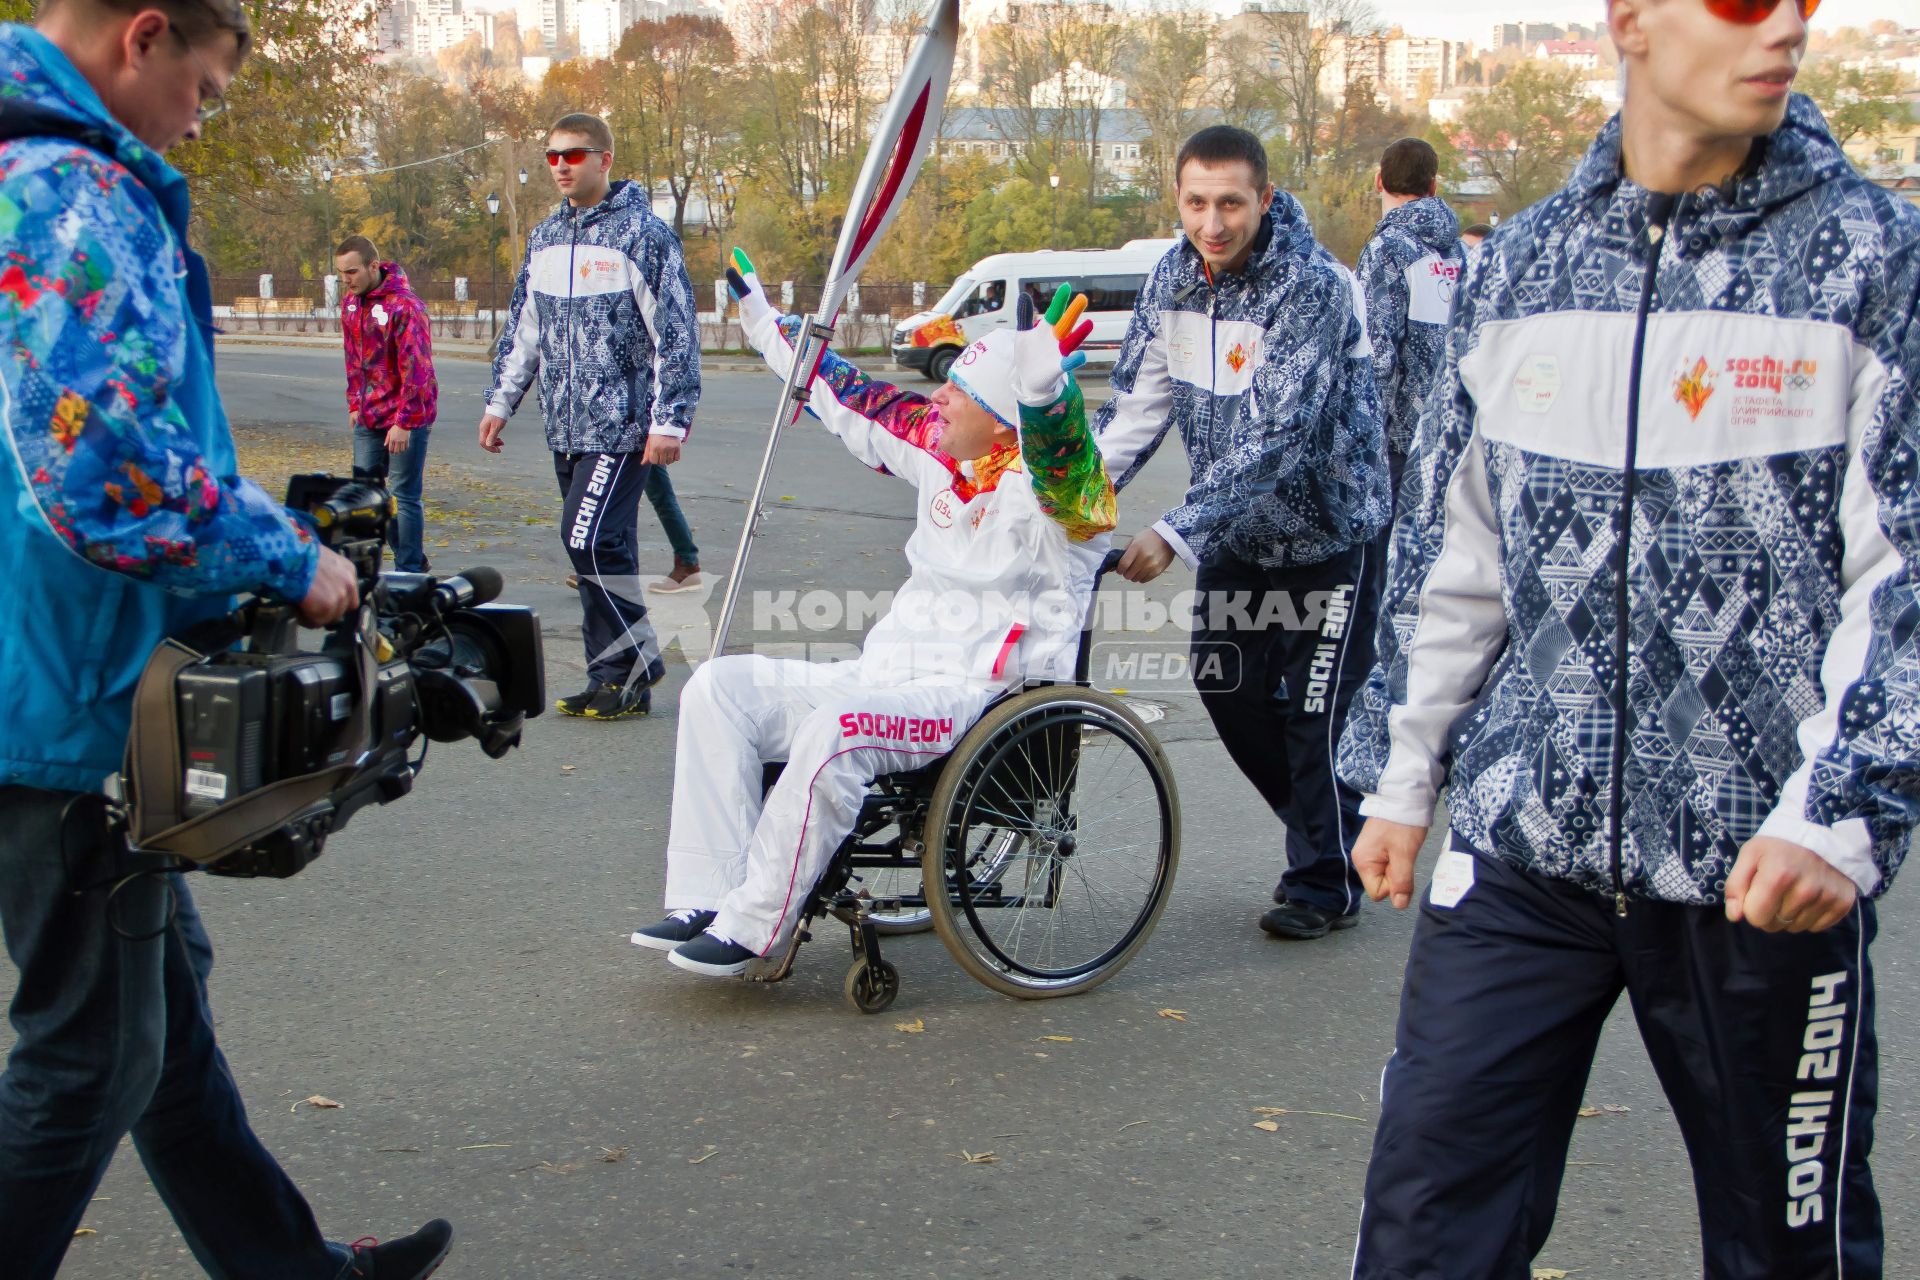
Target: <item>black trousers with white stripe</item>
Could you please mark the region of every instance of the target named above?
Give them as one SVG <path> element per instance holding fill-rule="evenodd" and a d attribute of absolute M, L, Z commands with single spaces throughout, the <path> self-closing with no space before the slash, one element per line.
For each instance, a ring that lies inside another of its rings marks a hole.
<path fill-rule="evenodd" d="M 589 679 L 594 684 L 655 684 L 664 672 L 657 638 L 648 620 L 636 556 L 636 514 L 649 471 L 640 454 L 554 454 L 556 474 L 563 499 L 562 537 L 576 576 L 583 615 L 582 629 Z"/>
<path fill-rule="evenodd" d="M 1335 753 L 1351 700 L 1371 666 L 1380 584 L 1372 563 L 1378 549 L 1360 545 L 1315 565 L 1269 569 L 1220 552 L 1202 561 L 1196 578 L 1200 601 L 1190 644 L 1195 685 L 1228 753 L 1285 826 L 1286 867 L 1279 882 L 1287 897 L 1341 915 L 1358 911 L 1362 894 L 1349 855 L 1360 825 L 1358 794 L 1335 776 Z"/>
<path fill-rule="evenodd" d="M 1467 852 L 1434 878 L 1453 887 L 1422 902 L 1405 979 L 1395 1050 L 1383 1076 L 1381 1114 L 1368 1171 L 1354 1275 L 1365 1280 L 1525 1280 L 1551 1229 L 1569 1146 L 1601 1027 L 1623 990 L 1692 1158 L 1707 1280 L 1875 1280 L 1882 1275 L 1881 1218 L 1868 1164 L 1877 1086 L 1870 945 L 1876 929 L 1874 906 L 1864 902 L 1841 924 L 1820 934 L 1772 934 L 1726 920 L 1723 908 L 1632 901 L 1624 918 L 1593 892 Z M 1460 858 L 1467 858 L 1471 884 L 1463 891 Z"/>

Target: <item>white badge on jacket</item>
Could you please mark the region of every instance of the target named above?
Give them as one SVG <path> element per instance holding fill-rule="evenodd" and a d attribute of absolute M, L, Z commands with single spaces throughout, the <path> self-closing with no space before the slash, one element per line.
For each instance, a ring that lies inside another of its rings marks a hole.
<path fill-rule="evenodd" d="M 1450 847 L 1441 854 L 1430 884 L 1430 902 L 1437 907 L 1450 909 L 1456 906 L 1473 887 L 1475 880 L 1475 869 L 1472 855 L 1457 848 Z"/>

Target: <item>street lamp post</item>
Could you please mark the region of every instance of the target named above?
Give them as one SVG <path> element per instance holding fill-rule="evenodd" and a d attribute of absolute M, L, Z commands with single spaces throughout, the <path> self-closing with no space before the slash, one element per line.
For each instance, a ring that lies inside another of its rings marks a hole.
<path fill-rule="evenodd" d="M 1050 225 L 1049 248 L 1055 247 L 1054 242 L 1057 238 L 1057 191 L 1060 184 L 1060 175 L 1056 172 L 1051 172 L 1048 179 L 1050 190 Z"/>
<path fill-rule="evenodd" d="M 494 339 L 498 338 L 500 320 L 498 290 L 498 237 L 499 225 L 497 217 L 501 203 L 498 194 L 489 193 L 484 202 L 490 217 L 490 286 L 489 299 L 490 321 Z"/>
<path fill-rule="evenodd" d="M 332 250 L 334 245 L 331 200 L 331 183 L 334 175 L 330 163 L 324 163 L 321 173 L 324 191 L 325 223 L 325 242 L 322 259 L 323 265 L 322 273 L 323 277 L 327 274 L 326 268 L 332 264 Z"/>

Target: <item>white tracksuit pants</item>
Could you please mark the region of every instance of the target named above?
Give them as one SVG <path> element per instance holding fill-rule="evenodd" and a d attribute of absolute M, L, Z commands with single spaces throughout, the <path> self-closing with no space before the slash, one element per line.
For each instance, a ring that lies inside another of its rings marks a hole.
<path fill-rule="evenodd" d="M 701 665 L 681 694 L 665 898 L 666 909 L 717 910 L 712 931 L 764 955 L 788 938 L 813 887 L 856 822 L 868 784 L 877 775 L 919 767 L 951 751 L 998 690 L 990 684 L 919 683 L 874 687 L 861 681 L 858 663 L 821 664 L 736 654 Z M 763 762 L 786 760 L 780 781 L 762 798 Z"/>

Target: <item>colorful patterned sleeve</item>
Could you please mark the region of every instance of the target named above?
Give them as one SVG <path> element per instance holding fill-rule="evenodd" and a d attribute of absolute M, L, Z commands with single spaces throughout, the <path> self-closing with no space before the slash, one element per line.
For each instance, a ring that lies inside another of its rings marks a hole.
<path fill-rule="evenodd" d="M 1022 405 L 1021 452 L 1040 506 L 1073 540 L 1084 542 L 1116 527 L 1116 494 L 1088 422 L 1083 394 L 1076 380 L 1068 378 L 1062 398 L 1047 406 Z"/>
<path fill-rule="evenodd" d="M 884 473 L 906 476 L 913 464 L 924 456 L 950 475 L 960 474 L 956 462 L 938 448 L 943 424 L 928 398 L 873 378 L 829 349 L 822 358 L 808 408 L 864 462 Z M 797 316 L 780 316 L 778 322 L 780 352 L 767 352 L 771 366 L 782 375 L 804 322 Z"/>
<path fill-rule="evenodd" d="M 11 355 L 0 367 L 0 426 L 8 445 L 6 463 L 17 466 L 49 530 L 87 562 L 192 596 L 267 591 L 292 601 L 304 597 L 317 563 L 318 547 L 283 508 L 255 485 L 219 468 L 205 456 L 172 393 L 175 373 L 185 365 L 189 323 L 176 277 L 180 253 L 149 206 L 143 206 L 126 171 L 80 148 L 51 164 L 29 160 L 44 150 L 16 143 L 0 170 L 0 224 L 6 248 L 0 263 L 0 338 Z"/>

